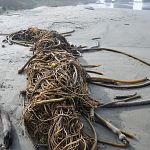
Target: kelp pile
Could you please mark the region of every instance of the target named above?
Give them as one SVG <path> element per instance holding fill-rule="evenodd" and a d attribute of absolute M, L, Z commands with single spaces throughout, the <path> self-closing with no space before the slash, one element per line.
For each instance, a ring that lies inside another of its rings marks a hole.
<path fill-rule="evenodd" d="M 26 109 L 24 115 L 24 119 L 29 131 L 33 136 L 33 137 L 37 137 L 38 142 L 43 143 L 47 143 L 47 138 L 49 145 L 49 149 L 61 149 L 65 147 L 65 149 L 78 149 L 82 147 L 85 149 L 90 149 L 91 145 L 94 141 L 91 141 L 88 136 L 84 135 L 83 129 L 83 125 L 80 121 L 79 116 L 79 112 L 83 112 L 89 114 L 91 108 L 94 108 L 98 106 L 98 102 L 92 100 L 88 95 L 88 90 L 86 80 L 86 75 L 78 60 L 66 51 L 57 49 L 51 51 L 45 52 L 41 51 L 37 52 L 35 58 L 30 61 L 26 70 L 27 74 L 28 81 L 27 86 L 27 96 L 29 100 L 29 104 Z"/>
<path fill-rule="evenodd" d="M 30 28 L 24 32 L 20 31 L 11 36 L 11 40 L 14 42 L 16 40 L 22 43 L 27 44 L 34 44 L 33 49 L 34 53 L 35 53 L 25 66 L 28 66 L 26 67 L 27 81 L 27 90 L 26 88 L 27 101 L 25 110 L 24 115 L 24 121 L 26 126 L 29 133 L 36 143 L 41 144 L 48 144 L 49 149 L 54 150 L 64 149 L 65 150 L 85 149 L 90 150 L 96 141 L 85 133 L 83 129 L 83 124 L 80 120 L 81 114 L 86 114 L 86 117 L 90 116 L 90 110 L 98 106 L 99 102 L 96 101 L 89 97 L 88 92 L 88 88 L 86 80 L 87 74 L 80 64 L 78 59 L 73 55 L 75 50 L 70 45 L 63 36 L 54 31 L 49 32 L 49 31 L 42 30 L 35 28 Z M 24 66 L 19 72 L 20 73 L 24 70 Z"/>
<path fill-rule="evenodd" d="M 98 107 L 117 107 L 116 102 L 112 102 L 105 104 L 103 104 L 91 98 L 88 92 L 88 82 L 103 86 L 115 88 L 128 88 L 146 86 L 150 84 L 149 80 L 147 78 L 131 81 L 122 81 L 101 77 L 97 78 L 89 76 L 88 72 L 102 75 L 98 72 L 88 71 L 83 68 L 89 66 L 82 66 L 79 61 L 77 56 L 80 56 L 80 52 L 84 52 L 89 51 L 89 49 L 80 49 L 82 48 L 71 45 L 64 37 L 70 32 L 61 34 L 55 31 L 50 31 L 39 29 L 35 27 L 32 27 L 26 30 L 23 30 L 10 34 L 3 42 L 11 44 L 17 44 L 25 46 L 30 46 L 33 52 L 33 56 L 28 61 L 18 72 L 19 73 L 26 72 L 27 76 L 27 87 L 25 92 L 26 96 L 26 99 L 24 115 L 24 121 L 29 134 L 36 145 L 42 145 L 47 146 L 49 150 L 81 150 L 79 149 L 88 150 L 95 150 L 97 146 L 97 142 L 105 143 L 113 146 L 124 147 L 128 146 L 129 142 L 127 137 L 133 138 L 134 136 L 131 134 L 120 130 L 107 121 L 95 112 L 94 109 Z M 124 144 L 120 144 L 103 141 L 98 140 L 92 121 L 95 121 L 102 124 L 114 132 L 123 143 Z M 84 125 L 81 120 L 81 116 L 85 118 L 93 130 L 94 136 L 88 135 L 84 129 Z M 132 95 L 118 101 L 119 102 L 125 102 L 141 97 L 138 95 Z M 99 49 L 90 49 L 91 50 L 106 50 L 112 52 L 123 53 L 116 50 L 97 48 Z M 145 63 L 144 61 L 123 52 L 124 54 Z M 89 67 L 96 67 L 96 65 L 92 65 Z M 145 103 L 149 105 L 149 101 Z"/>

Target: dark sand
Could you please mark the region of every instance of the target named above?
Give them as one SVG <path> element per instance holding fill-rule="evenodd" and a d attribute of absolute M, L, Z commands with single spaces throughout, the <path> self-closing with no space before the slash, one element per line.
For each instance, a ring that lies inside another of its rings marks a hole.
<path fill-rule="evenodd" d="M 150 23 L 149 19 L 150 15 L 149 11 L 137 11 L 122 9 L 97 9 L 91 10 L 86 6 L 68 6 L 64 7 L 39 7 L 31 10 L 13 11 L 0 16 L 0 33 L 10 33 L 21 29 L 25 29 L 33 25 L 50 30 L 54 29 L 60 32 L 69 31 L 73 29 L 77 31 L 72 36 L 67 39 L 75 44 L 80 45 L 94 46 L 96 42 L 90 40 L 95 37 L 99 37 L 101 38 L 100 42 L 102 47 L 115 48 L 119 50 L 127 52 L 146 60 L 150 62 L 150 31 L 149 29 Z M 28 48 L 15 45 L 10 46 L 6 44 L 6 48 L 0 48 L 0 105 L 8 111 L 11 115 L 11 120 L 13 121 L 14 131 L 14 141 L 11 150 L 32 150 L 32 144 L 25 132 L 22 119 L 21 118 L 23 110 L 23 99 L 19 94 L 20 90 L 26 89 L 26 75 L 17 75 L 17 70 L 22 67 L 32 54 Z M 150 122 L 149 120 L 150 106 L 143 106 L 141 107 L 113 109 L 102 109 L 97 111 L 107 118 L 118 127 L 136 134 L 136 140 L 131 140 L 131 146 L 126 150 L 148 150 L 150 146 L 149 140 L 150 138 Z M 117 79 L 124 79 L 131 80 L 146 77 L 150 78 L 150 68 L 128 57 L 117 54 L 106 52 L 96 52 L 94 53 L 84 54 L 80 63 L 87 64 L 101 64 L 103 65 L 95 69 L 103 73 L 107 77 L 111 77 Z M 150 99 L 150 87 L 133 90 L 116 90 L 95 86 L 91 86 L 90 91 L 93 96 L 106 102 L 112 100 L 117 95 L 129 94 L 137 92 L 145 99 Z M 98 134 L 98 139 L 107 139 L 116 141 L 117 137 L 104 128 L 99 125 L 95 124 Z M 103 145 L 99 145 L 101 150 L 119 150 L 119 149 Z M 1 36 L 0 39 L 1 41 L 5 38 Z"/>

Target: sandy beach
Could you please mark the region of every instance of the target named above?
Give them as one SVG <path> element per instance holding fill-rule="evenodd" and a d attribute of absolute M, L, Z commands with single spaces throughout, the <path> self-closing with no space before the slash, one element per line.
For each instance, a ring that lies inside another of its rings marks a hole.
<path fill-rule="evenodd" d="M 48 7 L 44 6 L 28 10 L 9 11 L 8 13 L 5 13 L 0 16 L 0 33 L 10 33 L 33 26 L 35 26 L 49 30 L 56 30 L 61 33 L 68 31 L 75 30 L 71 37 L 66 37 L 70 42 L 77 45 L 85 45 L 89 47 L 95 46 L 98 43 L 91 38 L 100 38 L 100 46 L 103 47 L 117 49 L 121 51 L 126 52 L 150 62 L 150 32 L 149 28 L 150 24 L 149 17 L 150 19 L 150 14 L 148 10 L 139 11 L 135 11 L 127 9 L 110 9 L 92 8 L 86 5 L 79 5 L 76 6 Z M 11 150 L 32 150 L 33 146 L 24 129 L 22 115 L 23 111 L 24 99 L 20 95 L 20 91 L 26 88 L 26 75 L 18 75 L 17 71 L 25 64 L 32 54 L 29 50 L 29 48 L 16 45 L 11 46 L 6 44 L 5 48 L 0 47 L 0 106 L 7 110 L 10 114 L 14 129 L 14 141 Z M 141 106 L 139 107 L 108 109 L 98 109 L 96 111 L 109 120 L 119 128 L 129 131 L 136 134 L 136 139 L 131 141 L 128 150 L 148 150 L 150 145 L 149 141 L 150 137 L 150 122 L 149 120 L 150 106 Z M 145 77 L 150 78 L 150 71 L 149 67 L 137 61 L 122 55 L 109 52 L 100 51 L 102 52 L 84 53 L 80 59 L 82 64 L 101 64 L 101 66 L 93 70 L 101 71 L 104 75 L 104 76 L 116 79 L 128 80 L 139 79 Z M 91 85 L 90 86 L 90 94 L 95 98 L 103 102 L 112 101 L 116 95 L 121 95 L 132 94 L 136 92 L 142 96 L 142 99 L 150 99 L 150 87 L 131 90 L 117 90 Z M 116 141 L 117 137 L 108 130 L 100 125 L 95 124 L 99 139 L 106 139 L 112 141 Z M 97 149 L 106 150 L 120 150 L 110 146 L 99 144 Z M 4 36 L 0 36 L 0 41 L 4 40 Z"/>

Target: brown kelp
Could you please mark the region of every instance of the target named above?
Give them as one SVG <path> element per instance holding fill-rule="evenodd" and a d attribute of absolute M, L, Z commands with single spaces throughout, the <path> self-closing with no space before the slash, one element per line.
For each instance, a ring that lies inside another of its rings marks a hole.
<path fill-rule="evenodd" d="M 85 133 L 83 124 L 80 119 L 81 114 L 86 115 L 86 117 L 90 117 L 90 110 L 99 106 L 99 102 L 96 101 L 89 97 L 88 92 L 88 88 L 86 80 L 86 76 L 88 75 L 79 62 L 79 61 L 74 55 L 78 53 L 75 47 L 72 47 L 66 40 L 63 36 L 54 31 L 48 31 L 42 30 L 35 28 L 30 28 L 25 31 L 20 31 L 17 33 L 10 35 L 11 38 L 9 39 L 11 43 L 19 43 L 28 45 L 33 44 L 32 50 L 34 51 L 34 57 L 28 61 L 27 65 L 21 69 L 20 74 L 26 66 L 27 79 L 28 79 L 26 92 L 27 98 L 26 106 L 24 114 L 24 121 L 26 126 L 29 133 L 36 143 L 41 144 L 48 144 L 49 149 L 55 150 L 64 149 L 90 149 L 95 146 L 96 141 Z"/>

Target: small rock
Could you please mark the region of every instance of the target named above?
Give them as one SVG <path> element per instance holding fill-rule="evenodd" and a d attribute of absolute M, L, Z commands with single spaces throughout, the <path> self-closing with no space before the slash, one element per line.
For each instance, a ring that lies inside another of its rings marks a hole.
<path fill-rule="evenodd" d="M 125 24 L 123 25 L 131 25 L 127 23 Z"/>
<path fill-rule="evenodd" d="M 5 45 L 2 45 L 2 48 L 5 48 Z"/>
<path fill-rule="evenodd" d="M 96 10 L 92 7 L 85 7 L 85 9 L 92 10 Z"/>

